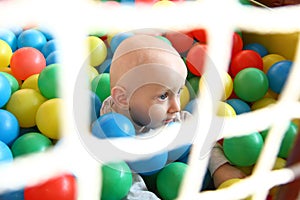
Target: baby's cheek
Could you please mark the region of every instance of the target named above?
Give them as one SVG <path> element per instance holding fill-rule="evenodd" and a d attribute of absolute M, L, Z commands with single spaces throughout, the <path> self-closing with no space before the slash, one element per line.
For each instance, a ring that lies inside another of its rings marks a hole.
<path fill-rule="evenodd" d="M 150 125 L 156 126 L 155 125 L 158 123 L 162 123 L 162 122 L 166 117 L 166 111 L 167 109 L 162 105 L 154 104 L 156 105 L 152 105 L 149 109 L 149 115 L 148 115 L 150 118 Z"/>

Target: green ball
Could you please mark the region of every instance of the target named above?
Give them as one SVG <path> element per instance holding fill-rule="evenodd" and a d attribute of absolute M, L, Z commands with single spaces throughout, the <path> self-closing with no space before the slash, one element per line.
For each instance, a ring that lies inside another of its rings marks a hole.
<path fill-rule="evenodd" d="M 189 79 L 188 80 L 189 85 L 188 83 L 187 86 L 189 90 L 191 97 L 191 99 L 193 99 L 197 96 L 199 89 L 199 83 L 200 77 L 193 77 Z"/>
<path fill-rule="evenodd" d="M 259 156 L 263 146 L 263 139 L 259 132 L 255 132 L 250 134 L 242 136 L 235 137 L 229 138 L 225 138 L 223 142 L 223 147 L 224 153 L 228 160 L 233 164 L 237 166 L 243 167 L 250 166 L 256 163 L 257 160 Z"/>
<path fill-rule="evenodd" d="M 290 124 L 286 132 L 285 133 L 284 137 L 281 143 L 280 149 L 278 153 L 278 157 L 284 158 L 284 159 L 288 158 L 289 153 L 293 146 L 297 133 L 298 128 L 297 125 L 292 122 L 290 122 Z M 264 140 L 267 136 L 269 130 L 265 130 L 261 132 L 261 134 Z"/>
<path fill-rule="evenodd" d="M 125 197 L 128 193 L 132 184 L 132 174 L 129 167 L 125 162 L 121 161 L 121 162 L 114 163 L 110 163 L 102 166 L 102 187 L 101 200 L 119 200 Z"/>
<path fill-rule="evenodd" d="M 103 73 L 98 75 L 92 80 L 91 85 L 91 90 L 96 93 L 96 94 L 100 99 L 102 103 L 106 98 L 110 96 L 110 77 L 109 73 Z"/>
<path fill-rule="evenodd" d="M 242 70 L 238 73 L 234 79 L 233 87 L 236 95 L 243 100 L 249 102 L 253 102 L 259 100 L 264 97 L 268 90 L 269 86 L 268 78 L 267 77 L 264 73 L 264 72 L 258 69 L 254 68 L 247 68 Z"/>
<path fill-rule="evenodd" d="M 40 91 L 42 95 L 48 99 L 57 98 L 59 98 L 59 78 L 60 64 L 51 64 L 42 70 L 38 78 L 38 86 Z"/>
<path fill-rule="evenodd" d="M 19 89 L 19 84 L 15 77 L 8 73 L 4 72 L 0 72 L 0 74 L 3 74 L 8 80 L 11 87 L 11 94 L 12 94 Z"/>
<path fill-rule="evenodd" d="M 34 153 L 42 152 L 46 150 L 50 147 L 52 146 L 52 144 L 51 140 L 42 134 L 41 133 L 33 132 L 29 132 L 31 133 L 27 133 L 17 138 L 12 145 L 11 149 L 14 157 L 16 157 L 29 154 Z"/>
<path fill-rule="evenodd" d="M 180 162 L 173 162 L 164 167 L 158 174 L 157 179 L 157 189 L 162 199 L 167 200 L 175 199 L 178 195 L 181 183 L 188 166 L 187 164 Z"/>

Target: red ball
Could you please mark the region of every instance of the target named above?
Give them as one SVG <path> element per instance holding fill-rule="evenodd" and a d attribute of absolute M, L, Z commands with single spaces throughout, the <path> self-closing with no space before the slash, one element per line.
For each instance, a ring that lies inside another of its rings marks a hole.
<path fill-rule="evenodd" d="M 42 200 L 40 199 L 47 200 L 76 200 L 77 198 L 76 181 L 74 176 L 72 175 L 66 174 L 61 176 L 53 178 L 39 185 L 31 187 L 26 187 L 25 186 L 24 193 L 25 200 Z"/>
<path fill-rule="evenodd" d="M 194 41 L 193 37 L 191 33 L 171 32 L 167 32 L 165 36 L 172 44 L 173 47 L 180 53 L 186 52 L 187 51 L 192 47 Z"/>
<path fill-rule="evenodd" d="M 199 42 L 203 44 L 206 44 L 207 42 L 207 37 L 205 29 L 196 29 L 191 32 L 194 38 Z"/>
<path fill-rule="evenodd" d="M 28 78 L 30 76 L 34 74 L 39 74 L 46 66 L 46 61 L 42 53 L 38 50 L 34 48 L 30 47 L 23 47 L 14 52 L 14 54 L 13 54 L 10 62 L 10 66 L 12 73 L 14 77 L 20 80 L 24 80 Z"/>
<path fill-rule="evenodd" d="M 196 44 L 188 51 L 186 59 L 186 64 L 188 68 L 191 73 L 197 76 L 201 76 L 203 74 L 204 70 L 204 66 L 207 52 L 206 53 L 207 47 L 207 46 L 203 44 Z"/>
<path fill-rule="evenodd" d="M 241 37 L 238 33 L 234 32 L 233 37 L 231 54 L 231 58 L 232 58 L 243 49 L 243 41 Z"/>
<path fill-rule="evenodd" d="M 246 68 L 256 68 L 263 71 L 263 61 L 260 55 L 256 52 L 252 50 L 242 50 L 234 56 L 232 60 L 231 59 L 230 72 L 231 76 L 235 77 L 237 73 Z"/>

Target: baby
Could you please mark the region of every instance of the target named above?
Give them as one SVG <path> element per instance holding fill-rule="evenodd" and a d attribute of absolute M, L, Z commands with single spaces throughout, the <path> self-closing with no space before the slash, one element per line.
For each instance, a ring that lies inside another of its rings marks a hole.
<path fill-rule="evenodd" d="M 111 112 L 116 112 L 127 116 L 132 122 L 136 130 L 136 134 L 146 133 L 153 129 L 157 129 L 163 127 L 171 122 L 179 122 L 185 120 L 192 116 L 188 112 L 180 110 L 180 96 L 182 88 L 184 87 L 187 75 L 187 69 L 182 59 L 178 53 L 172 46 L 160 39 L 153 36 L 143 35 L 135 35 L 124 40 L 118 47 L 114 53 L 112 60 L 110 71 L 111 91 L 111 96 L 104 101 L 100 112 L 101 115 Z M 223 153 L 221 148 L 217 147 L 213 150 L 209 168 L 214 180 L 214 183 L 216 187 L 226 180 L 233 178 L 243 178 L 244 174 L 239 170 L 229 164 Z M 158 199 L 154 193 L 148 191 L 142 178 L 137 174 L 133 174 L 133 184 L 126 199 Z"/>

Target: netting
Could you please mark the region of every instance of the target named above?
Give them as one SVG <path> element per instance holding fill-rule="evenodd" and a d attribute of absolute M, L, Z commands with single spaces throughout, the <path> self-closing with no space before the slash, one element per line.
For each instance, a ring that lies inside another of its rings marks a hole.
<path fill-rule="evenodd" d="M 157 28 L 177 30 L 186 30 L 198 27 L 205 28 L 209 39 L 208 54 L 216 67 L 218 73 L 228 68 L 232 38 L 232 33 L 237 29 L 263 34 L 270 33 L 294 33 L 300 31 L 300 26 L 298 22 L 300 7 L 298 6 L 276 8 L 271 10 L 258 7 L 243 6 L 234 0 L 219 1 L 207 0 L 192 2 L 186 2 L 176 6 L 153 9 L 148 7 L 116 6 L 104 6 L 98 2 L 86 1 L 7 1 L 0 1 L 0 24 L 4 26 L 17 25 L 23 26 L 32 23 L 44 26 L 53 31 L 60 42 L 62 57 L 63 72 L 61 76 L 62 84 L 62 92 L 65 102 L 63 121 L 64 125 L 63 130 L 64 136 L 56 147 L 46 152 L 16 159 L 12 164 L 0 166 L 0 193 L 18 189 L 39 183 L 52 177 L 66 172 L 75 174 L 78 185 L 78 199 L 99 199 L 101 191 L 101 174 L 99 168 L 103 163 L 125 159 L 138 159 L 143 157 L 143 153 L 148 155 L 157 153 L 157 149 L 163 149 L 167 143 L 157 141 L 168 141 L 172 136 L 171 132 L 180 130 L 167 130 L 157 138 L 152 138 L 142 143 L 134 139 L 115 139 L 108 141 L 96 141 L 102 148 L 107 153 L 108 143 L 118 147 L 126 152 L 140 152 L 135 158 L 112 152 L 102 155 L 102 163 L 97 162 L 91 155 L 82 143 L 83 139 L 78 133 L 89 132 L 89 115 L 81 105 L 90 105 L 86 89 L 88 87 L 80 74 L 87 54 L 84 39 L 92 28 L 97 28 L 117 31 L 121 31 L 148 28 Z M 184 130 L 199 132 L 194 139 L 189 161 L 189 166 L 179 194 L 178 199 L 241 199 L 253 194 L 253 199 L 265 199 L 271 187 L 289 182 L 300 176 L 300 168 L 298 164 L 291 167 L 271 171 L 276 158 L 283 135 L 288 126 L 289 121 L 300 117 L 300 84 L 298 79 L 300 75 L 300 68 L 299 64 L 300 52 L 296 51 L 293 65 L 289 78 L 279 99 L 275 105 L 230 119 L 218 117 L 213 113 L 215 106 L 213 102 L 217 102 L 218 94 L 212 97 L 205 91 L 198 99 L 198 106 L 199 116 L 196 122 L 196 130 L 189 130 L 188 121 Z M 244 179 L 231 187 L 221 190 L 199 192 L 206 170 L 209 156 L 203 147 L 209 133 L 209 126 L 213 120 L 222 120 L 223 126 L 218 136 L 210 139 L 216 142 L 219 138 L 245 135 L 253 131 L 266 129 L 272 127 L 252 175 Z M 91 145 L 96 142 L 91 138 L 85 138 Z M 74 118 L 74 114 L 80 116 L 79 120 Z M 217 91 L 221 91 L 221 87 Z"/>

